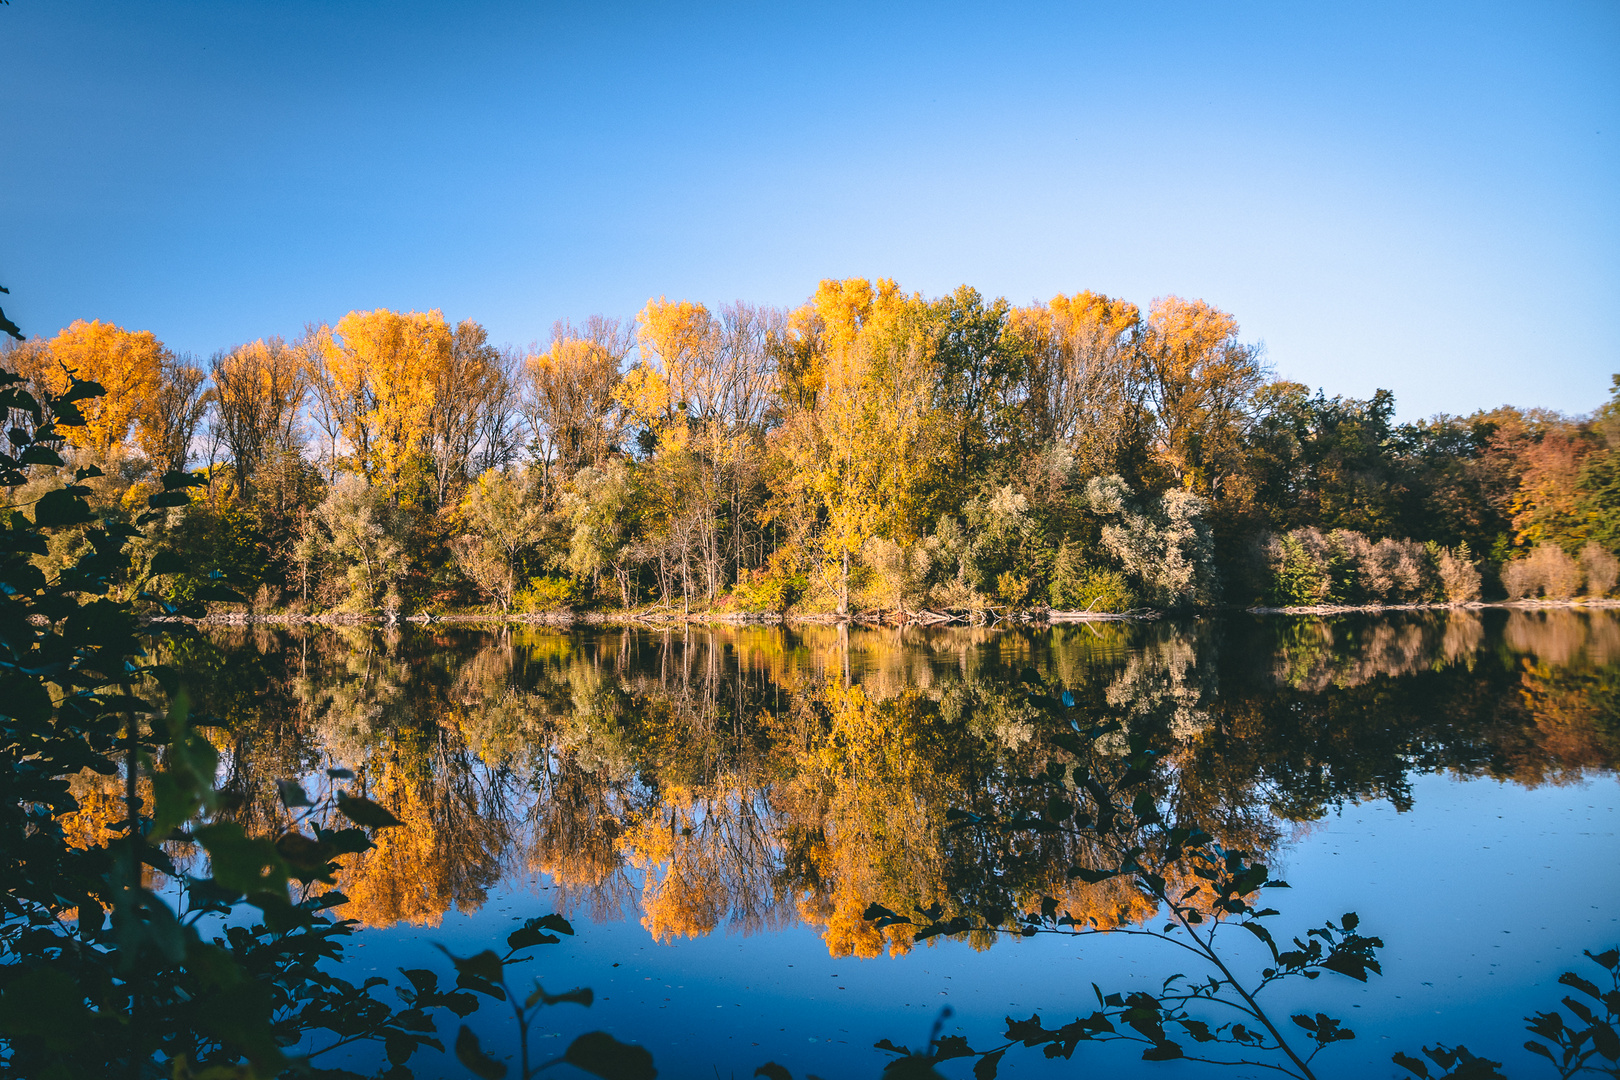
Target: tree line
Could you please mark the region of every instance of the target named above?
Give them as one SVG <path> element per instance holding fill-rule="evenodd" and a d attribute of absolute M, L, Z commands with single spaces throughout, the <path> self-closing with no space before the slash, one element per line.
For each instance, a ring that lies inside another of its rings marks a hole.
<path fill-rule="evenodd" d="M 496 348 L 480 324 L 422 312 L 369 311 L 197 357 L 170 350 L 150 332 L 79 320 L 52 338 L 9 344 L 0 362 L 40 391 L 61 392 L 73 374 L 108 391 L 87 402 L 64 466 L 33 465 L 40 491 L 63 469 L 94 465 L 104 474 L 83 481 L 103 517 L 134 516 L 169 470 L 200 468 L 209 484 L 191 504 L 169 507 L 140 557 L 171 551 L 185 569 L 165 579 L 181 601 L 222 577 L 266 611 L 533 611 L 575 606 L 814 612 L 1165 608 L 1222 603 L 1401 603 L 1506 596 L 1600 596 L 1615 588 L 1620 529 L 1620 375 L 1611 400 L 1588 417 L 1509 407 L 1398 424 L 1393 396 L 1335 397 L 1277 377 L 1231 315 L 1203 301 L 1164 297 L 1147 308 L 1087 291 L 1021 307 L 964 286 L 940 298 L 905 292 L 892 280 L 825 280 L 794 309 L 651 299 L 635 318 L 558 322 L 546 347 Z M 84 540 L 67 528 L 39 561 L 65 565 Z M 11 426 L 32 431 L 35 418 L 14 413 Z"/>

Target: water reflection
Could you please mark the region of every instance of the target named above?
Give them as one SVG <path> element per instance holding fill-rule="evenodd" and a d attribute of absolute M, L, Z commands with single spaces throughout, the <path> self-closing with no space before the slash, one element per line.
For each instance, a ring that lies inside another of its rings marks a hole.
<path fill-rule="evenodd" d="M 1152 794 L 1178 820 L 1200 823 L 1225 846 L 1267 854 L 1295 828 L 1346 802 L 1380 797 L 1408 807 L 1413 774 L 1443 770 L 1539 786 L 1614 768 L 1620 744 L 1620 622 L 1613 614 L 1558 611 L 1420 613 L 1391 618 L 1204 621 L 1184 624 L 1069 626 L 1048 631 L 739 628 L 656 635 L 638 631 L 246 630 L 161 639 L 165 659 L 188 671 L 204 708 L 232 719 L 225 756 L 249 826 L 277 819 L 274 779 L 341 765 L 405 822 L 342 871 L 347 915 L 369 925 L 436 924 L 451 907 L 473 911 L 508 873 L 542 871 L 562 886 L 564 908 L 600 918 L 630 914 L 658 941 L 805 922 L 817 928 L 832 955 L 868 956 L 911 947 L 902 927 L 880 932 L 861 916 L 873 901 L 898 910 L 937 903 L 947 911 L 1029 910 L 1045 895 L 1106 927 L 1148 916 L 1142 896 L 1118 880 L 1088 886 L 1064 873 L 1089 859 L 1075 835 L 1023 834 L 996 840 L 947 828 L 951 808 L 998 815 L 1040 810 L 1038 786 L 1018 782 L 1066 754 L 1059 722 L 1031 705 L 1017 675 L 1027 667 L 1068 688 L 1089 718 L 1120 725 L 1093 753 L 1119 756 L 1130 738 L 1150 738 L 1160 753 Z"/>

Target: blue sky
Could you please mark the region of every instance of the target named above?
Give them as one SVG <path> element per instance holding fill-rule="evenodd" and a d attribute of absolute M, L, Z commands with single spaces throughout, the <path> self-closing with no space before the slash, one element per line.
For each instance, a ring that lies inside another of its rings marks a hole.
<path fill-rule="evenodd" d="M 634 314 L 649 297 L 798 304 L 823 276 L 889 276 L 931 295 L 965 282 L 1018 303 L 1088 288 L 1146 303 L 1165 293 L 1202 297 L 1232 312 L 1281 375 L 1346 395 L 1393 389 L 1403 418 L 1516 403 L 1584 413 L 1605 399 L 1620 347 L 1620 2 L 888 4 L 104 3 L 16 0 L 0 10 L 0 84 L 9 152 L 0 183 L 0 281 L 13 290 L 3 306 L 27 331 L 51 334 L 75 317 L 109 319 L 199 354 L 364 307 L 433 308 L 484 322 L 497 342 L 544 340 L 555 318 Z"/>

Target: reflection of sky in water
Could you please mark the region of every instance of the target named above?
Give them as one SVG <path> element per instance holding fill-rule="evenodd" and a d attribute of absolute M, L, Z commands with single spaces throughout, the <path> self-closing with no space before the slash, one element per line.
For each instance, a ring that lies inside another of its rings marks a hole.
<path fill-rule="evenodd" d="M 1326 1050 L 1316 1063 L 1323 1078 L 1393 1075 L 1389 1055 L 1442 1039 L 1506 1061 L 1508 1075 L 1542 1075 L 1535 1059 L 1523 1050 L 1522 1016 L 1551 1007 L 1568 991 L 1555 982 L 1561 971 L 1593 966 L 1580 953 L 1620 942 L 1619 784 L 1613 778 L 1528 790 L 1513 784 L 1429 776 L 1413 781 L 1414 808 L 1401 814 L 1384 801 L 1345 808 L 1287 847 L 1278 867 L 1294 888 L 1268 892 L 1278 930 L 1302 930 L 1352 908 L 1362 916 L 1362 930 L 1384 937 L 1384 973 L 1365 986 L 1331 974 L 1275 989 L 1274 1013 L 1320 1008 L 1340 1015 L 1359 1037 Z M 833 959 L 815 931 L 802 926 L 744 937 L 724 933 L 657 946 L 635 919 L 593 924 L 579 917 L 577 940 L 537 951 L 535 971 L 550 990 L 590 984 L 600 997 L 591 1010 L 557 1008 L 562 1035 L 540 1043 L 559 1046 L 577 1032 L 600 1027 L 652 1047 L 662 1077 L 747 1077 L 767 1059 L 826 1077 L 876 1076 L 885 1057 L 870 1047 L 882 1037 L 915 1047 L 925 1039 L 938 1008 L 948 1002 L 958 1014 L 947 1025 L 976 1043 L 999 1043 L 1002 1017 L 1040 1011 L 1050 1024 L 1094 1008 L 1091 981 L 1107 990 L 1152 989 L 1147 978 L 1187 969 L 1183 960 L 1158 943 L 1114 937 L 1009 941 L 982 953 L 961 942 L 942 942 L 898 958 Z M 392 975 L 397 966 L 444 969 L 430 942 L 471 953 L 504 936 L 515 918 L 552 910 L 543 878 L 533 893 L 526 884 L 494 894 L 479 913 L 448 915 L 441 927 L 366 931 L 352 973 Z M 1047 1062 L 1038 1049 L 1014 1049 L 1001 1062 L 1004 1076 L 1084 1076 L 1095 1068 L 1117 1076 L 1243 1076 L 1251 1070 L 1138 1062 L 1133 1051 L 1082 1044 L 1071 1062 Z M 489 1003 L 471 1019 L 487 1044 L 510 1050 L 511 1022 Z M 1230 931 L 1224 940 L 1258 962 L 1259 953 Z M 943 1065 L 945 1075 L 972 1075 L 964 1063 Z M 433 1075 L 437 1063 L 422 1056 L 418 1075 Z M 444 1034 L 453 1039 L 456 1024 L 440 1019 Z"/>
<path fill-rule="evenodd" d="M 345 886 L 370 919 L 414 918 L 352 938 L 350 978 L 424 966 L 448 973 L 434 941 L 466 954 L 496 944 L 523 917 L 564 909 L 580 937 L 539 951 L 533 970 L 552 992 L 589 984 L 598 1005 L 550 1011 L 562 1030 L 543 1049 L 594 1027 L 649 1046 L 663 1076 L 748 1076 L 767 1059 L 826 1077 L 876 1075 L 886 1058 L 870 1048 L 881 1037 L 919 1048 L 942 1005 L 957 1011 L 946 1027 L 980 1046 L 999 1045 L 1003 1017 L 1038 1012 L 1053 1026 L 1093 1009 L 1092 981 L 1107 991 L 1148 990 L 1197 961 L 1160 943 L 1125 937 L 1003 939 L 986 952 L 953 940 L 878 959 L 831 958 L 826 928 L 797 920 L 794 894 L 772 898 L 781 867 L 794 829 L 844 827 L 831 809 L 851 780 L 826 773 L 830 803 L 807 802 L 793 784 L 818 768 L 814 740 L 784 756 L 781 726 L 748 731 L 742 717 L 816 699 L 818 681 L 861 683 L 871 701 L 911 700 L 881 722 L 932 724 L 972 750 L 937 744 L 898 773 L 855 777 L 892 802 L 979 789 L 949 769 L 1038 770 L 1050 750 L 1009 677 L 1026 664 L 1075 689 L 1095 715 L 1159 733 L 1176 787 L 1232 816 L 1262 847 L 1283 833 L 1271 862 L 1295 887 L 1268 893 L 1280 939 L 1356 909 L 1363 932 L 1383 936 L 1385 975 L 1364 986 L 1333 974 L 1267 991 L 1272 1016 L 1321 1009 L 1337 1015 L 1360 1036 L 1326 1050 L 1315 1064 L 1323 1078 L 1393 1075 L 1390 1054 L 1443 1040 L 1507 1062 L 1509 1074 L 1538 1075 L 1519 1018 L 1559 1002 L 1558 973 L 1591 965 L 1580 952 L 1620 943 L 1616 843 L 1620 788 L 1612 772 L 1614 665 L 1620 664 L 1620 618 L 1561 612 L 1489 612 L 1410 617 L 1211 622 L 1007 632 L 978 629 L 928 633 L 751 630 L 681 634 L 359 634 L 298 641 L 295 690 L 264 694 L 260 733 L 239 747 L 241 767 L 329 754 L 439 825 L 390 837 L 392 873 L 365 873 Z M 710 831 L 702 803 L 744 792 L 752 807 L 735 861 L 725 865 L 719 906 L 663 926 L 702 930 L 709 919 L 754 910 L 756 930 L 654 941 L 639 912 L 646 850 L 681 850 L 672 821 L 694 824 L 693 848 L 728 836 L 724 812 Z M 1070 1063 L 1017 1047 L 1002 1060 L 1002 1075 L 1266 1075 L 1265 1071 L 1137 1062 L 1135 1050 L 1081 1045 Z M 848 874 L 857 914 L 882 873 L 866 874 L 859 845 L 822 865 L 826 882 Z M 477 896 L 498 867 L 568 866 L 569 892 L 525 869 L 502 880 L 474 910 L 443 909 L 452 896 Z M 486 1002 L 472 1024 L 497 1054 L 516 1048 L 505 1006 Z M 530 772 L 547 769 L 545 826 L 528 817 Z M 1258 970 L 1262 953 L 1248 935 L 1229 931 L 1219 940 Z M 282 645 L 264 634 L 225 646 L 273 659 Z M 417 1057 L 416 1075 L 463 1075 L 454 1061 Z M 869 853 L 903 869 L 925 841 Z M 432 851 L 457 850 L 459 879 L 435 874 Z M 645 769 L 685 816 L 667 822 Z M 1266 802 L 1314 816 L 1306 825 L 1273 819 Z M 942 1065 L 946 1076 L 969 1076 L 971 1061 Z M 496 783 L 488 763 L 516 764 Z"/>

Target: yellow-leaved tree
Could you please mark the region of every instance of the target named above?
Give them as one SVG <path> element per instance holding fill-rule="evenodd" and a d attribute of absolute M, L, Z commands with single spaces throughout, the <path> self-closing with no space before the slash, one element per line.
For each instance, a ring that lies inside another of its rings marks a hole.
<path fill-rule="evenodd" d="M 837 581 L 840 613 L 848 613 L 850 565 L 871 536 L 883 536 L 903 542 L 913 539 L 920 496 L 937 457 L 939 429 L 932 400 L 933 360 L 929 337 L 918 325 L 922 299 L 903 295 L 892 280 L 880 280 L 875 288 L 863 278 L 824 282 L 792 323 L 795 330 L 814 335 L 814 350 L 806 367 L 815 382 L 814 406 L 791 414 L 776 438 L 786 468 L 779 473 L 779 498 L 820 521 L 820 549 L 828 570 Z"/>
<path fill-rule="evenodd" d="M 312 383 L 338 424 L 353 453 L 354 465 L 370 480 L 396 486 L 415 455 L 424 454 L 436 390 L 452 357 L 452 331 L 440 311 L 402 313 L 380 308 L 374 311 L 352 311 L 319 338 L 322 373 Z"/>
<path fill-rule="evenodd" d="M 149 331 L 128 331 L 109 322 L 76 320 L 50 342 L 50 362 L 45 369 L 45 381 L 51 392 L 65 392 L 69 373 L 99 383 L 106 391 L 105 395 L 79 403 L 87 424 L 75 434 L 75 441 L 102 458 L 127 439 L 133 426 L 151 427 L 151 411 L 161 386 L 166 349 Z"/>
<path fill-rule="evenodd" d="M 1070 449 L 1087 475 L 1103 475 L 1120 471 L 1119 458 L 1140 439 L 1142 392 L 1132 361 L 1140 326 L 1140 310 L 1132 303 L 1085 290 L 1072 296 L 1056 295 L 1049 303 L 1011 309 L 1006 330 L 1026 357 L 1025 421 L 1031 442 L 1038 446 L 1061 444 Z"/>
<path fill-rule="evenodd" d="M 1258 346 L 1239 343 L 1236 319 L 1201 300 L 1188 301 L 1174 296 L 1154 300 L 1137 351 L 1139 377 L 1155 422 L 1153 451 L 1173 482 L 1201 494 L 1218 494 L 1225 477 L 1238 466 L 1254 392 L 1265 382 L 1266 373 Z"/>

